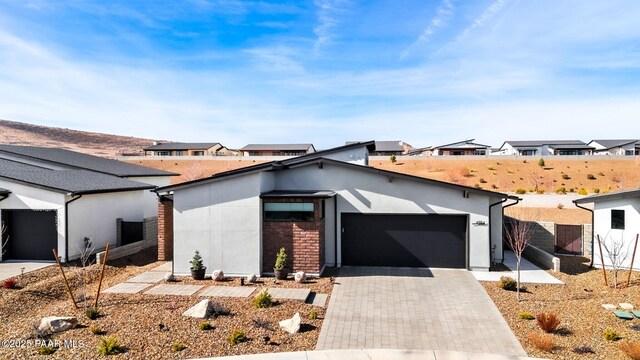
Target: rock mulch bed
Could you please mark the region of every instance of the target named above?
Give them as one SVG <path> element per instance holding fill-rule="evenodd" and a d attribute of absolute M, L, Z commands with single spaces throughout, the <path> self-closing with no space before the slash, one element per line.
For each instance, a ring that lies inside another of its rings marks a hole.
<path fill-rule="evenodd" d="M 620 349 L 621 342 L 626 340 L 640 342 L 640 332 L 631 328 L 640 325 L 640 319 L 625 321 L 616 318 L 612 312 L 604 309 L 601 304 L 610 304 L 629 303 L 640 309 L 640 273 L 632 273 L 630 288 L 616 289 L 605 287 L 601 269 L 588 269 L 588 259 L 579 257 L 561 257 L 562 273 L 549 272 L 562 281 L 565 285 L 525 285 L 528 292 L 521 293 L 522 302 L 517 302 L 515 292 L 506 291 L 497 287 L 496 283 L 482 283 L 525 349 L 530 356 L 558 359 L 623 359 L 628 358 Z M 536 320 L 524 320 L 519 318 L 518 314 L 525 311 L 535 314 L 542 312 L 555 312 L 561 321 L 558 331 L 550 335 L 557 346 L 550 352 L 539 351 L 531 342 L 528 337 L 530 333 L 544 333 L 538 328 Z M 608 341 L 604 339 L 604 332 L 609 329 L 618 332 L 623 339 L 617 341 Z M 579 354 L 572 350 L 583 345 L 590 347 L 595 353 Z M 623 272 L 625 282 L 628 272 Z"/>
<path fill-rule="evenodd" d="M 279 300 L 273 308 L 255 309 L 252 305 L 253 296 L 245 298 L 212 298 L 218 313 L 230 313 L 205 320 L 185 317 L 180 315 L 202 300 L 198 293 L 191 296 L 169 296 L 134 294 L 101 294 L 99 307 L 103 316 L 91 321 L 84 315 L 84 309 L 74 309 L 67 295 L 62 278 L 57 268 L 51 267 L 27 274 L 19 282 L 23 289 L 13 290 L 0 289 L 0 340 L 19 339 L 15 345 L 26 345 L 18 348 L 10 348 L 8 342 L 0 350 L 0 358 L 25 359 L 38 356 L 35 348 L 25 348 L 27 343 L 23 341 L 33 334 L 33 324 L 37 324 L 42 317 L 52 315 L 77 317 L 80 323 L 78 327 L 52 336 L 51 340 L 58 340 L 62 346 L 52 355 L 46 358 L 101 358 L 96 351 L 101 339 L 114 336 L 127 351 L 115 357 L 139 359 L 160 359 L 191 358 L 271 352 L 281 352 L 311 350 L 315 347 L 326 309 L 297 301 Z M 109 262 L 102 289 L 106 289 L 162 264 L 150 260 L 153 256 L 153 250 L 145 254 Z M 312 278 L 309 284 L 297 284 L 293 280 L 273 282 L 273 278 L 263 278 L 255 286 L 260 288 L 279 287 L 310 288 L 314 291 L 331 294 L 332 285 L 329 278 Z M 80 303 L 81 308 L 93 303 L 98 281 L 97 271 L 92 272 L 85 287 L 70 270 L 66 270 L 77 298 L 83 292 L 87 294 L 88 300 Z M 291 335 L 280 329 L 278 321 L 290 318 L 297 312 L 302 316 L 302 325 L 299 333 Z M 211 280 L 197 281 L 187 278 L 178 278 L 180 284 L 228 286 L 239 285 L 239 278 L 217 283 Z M 248 341 L 231 346 L 228 338 L 236 330 L 244 330 Z M 214 329 L 200 331 L 200 324 L 204 321 L 209 321 Z M 96 336 L 89 329 L 97 324 L 104 333 Z M 172 345 L 179 343 L 185 345 L 185 349 L 179 352 L 172 351 Z M 309 320 L 309 314 L 313 309 L 317 314 L 317 319 Z"/>

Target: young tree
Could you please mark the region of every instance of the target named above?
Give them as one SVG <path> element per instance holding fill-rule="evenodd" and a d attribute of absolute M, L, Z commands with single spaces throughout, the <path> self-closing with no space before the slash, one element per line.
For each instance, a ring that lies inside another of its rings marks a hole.
<path fill-rule="evenodd" d="M 516 293 L 517 300 L 520 301 L 520 269 L 522 254 L 528 245 L 530 241 L 533 231 L 533 223 L 529 221 L 524 221 L 507 217 L 504 226 L 505 230 L 504 235 L 506 243 L 514 253 L 516 257 L 517 286 Z"/>
<path fill-rule="evenodd" d="M 3 223 L 0 227 L 0 259 L 4 259 L 4 256 L 7 250 L 8 242 L 9 238 L 8 235 L 5 239 L 4 235 L 6 231 L 6 227 Z"/>
<path fill-rule="evenodd" d="M 610 261 L 610 265 L 612 269 L 613 281 L 613 287 L 618 288 L 618 274 L 623 264 L 629 256 L 629 245 L 626 246 L 622 235 L 618 239 L 608 235 L 603 240 L 600 235 L 596 235 L 602 246 L 604 253 Z M 604 269 L 605 264 L 602 264 Z"/>

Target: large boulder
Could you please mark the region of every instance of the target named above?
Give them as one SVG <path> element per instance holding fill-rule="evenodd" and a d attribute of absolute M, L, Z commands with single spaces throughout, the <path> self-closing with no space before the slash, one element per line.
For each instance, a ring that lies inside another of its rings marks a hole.
<path fill-rule="evenodd" d="M 61 317 L 51 316 L 42 318 L 38 327 L 39 330 L 45 332 L 57 333 L 65 331 L 75 327 L 78 323 L 77 317 Z"/>
<path fill-rule="evenodd" d="M 301 322 L 301 318 L 299 313 L 297 312 L 292 318 L 280 321 L 279 324 L 281 328 L 291 334 L 295 334 L 296 333 L 300 330 Z"/>
<path fill-rule="evenodd" d="M 211 276 L 214 281 L 223 281 L 224 279 L 224 275 L 223 271 L 218 269 L 213 271 Z"/>
<path fill-rule="evenodd" d="M 206 299 L 200 302 L 183 313 L 182 316 L 197 318 L 205 318 L 209 317 L 215 313 L 214 303 L 210 299 Z"/>

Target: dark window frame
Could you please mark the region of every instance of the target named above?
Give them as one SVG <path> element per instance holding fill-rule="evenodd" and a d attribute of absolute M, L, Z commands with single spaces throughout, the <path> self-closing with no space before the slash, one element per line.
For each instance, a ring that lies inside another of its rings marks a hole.
<path fill-rule="evenodd" d="M 625 210 L 616 209 L 612 209 L 611 212 L 611 229 L 621 230 L 625 230 Z"/>
<path fill-rule="evenodd" d="M 279 202 L 267 201 L 263 203 L 263 220 L 266 222 L 313 222 L 315 219 L 315 215 L 316 207 L 314 202 Z M 295 210 L 284 211 L 278 210 L 267 210 L 268 204 L 311 204 L 313 211 Z"/>

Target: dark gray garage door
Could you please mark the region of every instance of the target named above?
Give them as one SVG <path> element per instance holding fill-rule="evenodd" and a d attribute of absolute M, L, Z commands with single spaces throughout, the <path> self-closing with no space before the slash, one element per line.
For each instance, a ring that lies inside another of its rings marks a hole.
<path fill-rule="evenodd" d="M 466 249 L 467 215 L 416 215 L 360 214 L 342 213 L 342 264 L 354 266 L 432 267 L 451 268 L 466 268 Z"/>
<path fill-rule="evenodd" d="M 8 235 L 8 248 L 4 257 L 8 259 L 41 260 L 53 260 L 52 249 L 57 248 L 57 240 L 56 211 L 14 210 L 2 210 L 2 218 L 7 230 L 5 236 L 5 240 Z"/>

